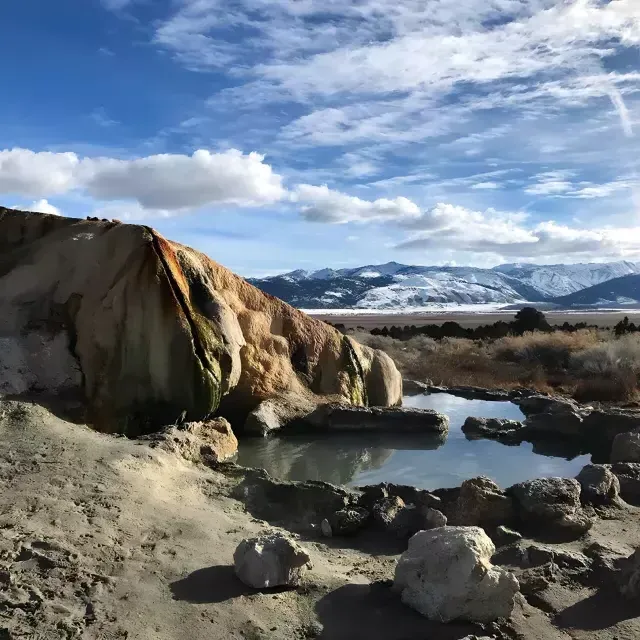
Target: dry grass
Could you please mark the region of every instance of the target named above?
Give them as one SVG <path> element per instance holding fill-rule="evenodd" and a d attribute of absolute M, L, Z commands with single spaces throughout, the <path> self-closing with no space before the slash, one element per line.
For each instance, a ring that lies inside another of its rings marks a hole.
<path fill-rule="evenodd" d="M 635 399 L 638 393 L 638 381 L 640 377 L 640 336 L 636 334 L 617 339 L 608 331 L 582 330 L 574 333 L 532 333 L 489 341 L 477 341 L 465 339 L 445 339 L 438 341 L 422 336 L 403 341 L 358 332 L 354 337 L 359 341 L 385 351 L 393 358 L 404 377 L 448 386 L 469 385 L 491 388 L 529 387 L 542 392 L 553 392 L 571 395 L 582 401 L 623 401 Z"/>

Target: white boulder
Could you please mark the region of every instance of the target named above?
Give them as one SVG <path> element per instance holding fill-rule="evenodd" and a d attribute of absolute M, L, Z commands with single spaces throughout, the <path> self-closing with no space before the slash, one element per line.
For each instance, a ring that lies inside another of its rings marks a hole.
<path fill-rule="evenodd" d="M 249 586 L 257 589 L 270 588 L 281 586 L 295 586 L 299 584 L 303 574 L 307 569 L 311 568 L 310 557 L 306 550 L 293 540 L 279 532 L 250 539 L 245 539 L 239 544 L 234 553 L 234 564 L 235 572 L 242 582 Z"/>
<path fill-rule="evenodd" d="M 441 528 L 419 532 L 410 539 L 408 548 L 400 558 L 395 570 L 394 589 L 401 592 L 402 601 L 430 619 L 443 622 L 459 619 L 477 622 L 487 622 L 510 616 L 514 605 L 514 596 L 519 590 L 519 584 L 515 576 L 501 568 L 492 566 L 490 559 L 495 551 L 494 544 L 481 528 L 473 526 Z"/>

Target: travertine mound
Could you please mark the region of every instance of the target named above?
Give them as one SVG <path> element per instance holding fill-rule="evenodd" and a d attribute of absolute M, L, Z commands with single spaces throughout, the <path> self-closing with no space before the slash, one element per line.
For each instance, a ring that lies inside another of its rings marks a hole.
<path fill-rule="evenodd" d="M 312 319 L 279 300 L 266 295 L 200 252 L 166 239 L 149 227 L 106 221 L 74 219 L 0 208 L 0 393 L 9 394 L 35 390 L 53 392 L 82 388 L 88 407 L 88 421 L 101 430 L 136 434 L 179 420 L 198 421 L 215 412 L 227 416 L 244 417 L 262 401 L 282 395 L 307 399 L 321 396 L 356 405 L 393 405 L 401 403 L 402 380 L 394 364 L 385 354 L 361 346 L 324 323 Z"/>

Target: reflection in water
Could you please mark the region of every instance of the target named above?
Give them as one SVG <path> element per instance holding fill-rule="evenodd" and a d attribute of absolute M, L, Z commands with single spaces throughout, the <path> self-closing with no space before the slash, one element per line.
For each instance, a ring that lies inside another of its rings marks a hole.
<path fill-rule="evenodd" d="M 540 449 L 534 452 L 531 443 L 509 446 L 487 440 L 468 440 L 460 428 L 467 416 L 505 418 L 520 420 L 523 416 L 518 407 L 511 403 L 464 399 L 444 394 L 405 397 L 405 406 L 436 409 L 450 417 L 450 430 L 446 442 L 432 435 L 418 436 L 411 434 L 333 434 L 327 435 L 303 434 L 278 437 L 245 439 L 240 442 L 238 461 L 240 465 L 265 468 L 273 477 L 296 480 L 321 480 L 339 484 L 363 485 L 385 481 L 413 485 L 428 489 L 459 485 L 463 480 L 480 475 L 487 475 L 503 487 L 532 478 L 546 476 L 574 477 L 588 461 L 588 456 L 577 456 L 569 451 Z M 572 456 L 573 460 L 555 456 Z"/>
<path fill-rule="evenodd" d="M 441 434 L 428 434 L 421 436 L 402 436 L 390 434 L 308 434 L 276 436 L 264 438 L 250 438 L 241 440 L 237 460 L 238 464 L 250 467 L 265 468 L 274 477 L 293 480 L 320 480 L 337 484 L 349 484 L 358 474 L 382 468 L 394 452 L 401 449 L 415 449 L 421 452 L 437 449 L 445 443 L 446 436 Z"/>

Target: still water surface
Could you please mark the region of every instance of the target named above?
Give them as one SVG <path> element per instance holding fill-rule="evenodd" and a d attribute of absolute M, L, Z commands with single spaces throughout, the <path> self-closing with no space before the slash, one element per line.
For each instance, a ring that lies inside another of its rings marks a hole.
<path fill-rule="evenodd" d="M 339 484 L 361 485 L 388 482 L 413 485 L 427 489 L 457 486 L 464 480 L 479 475 L 488 476 L 504 487 L 535 477 L 553 476 L 574 477 L 589 460 L 587 455 L 571 457 L 571 452 L 554 450 L 534 451 L 530 442 L 512 447 L 488 440 L 467 440 L 460 427 L 468 416 L 519 419 L 524 418 L 518 407 L 512 403 L 465 399 L 445 394 L 411 396 L 404 399 L 404 406 L 434 409 L 450 417 L 450 430 L 445 442 L 434 436 L 364 434 L 333 434 L 329 435 L 303 434 L 241 440 L 237 462 L 245 466 L 265 468 L 275 478 L 295 480 L 321 480 Z"/>

